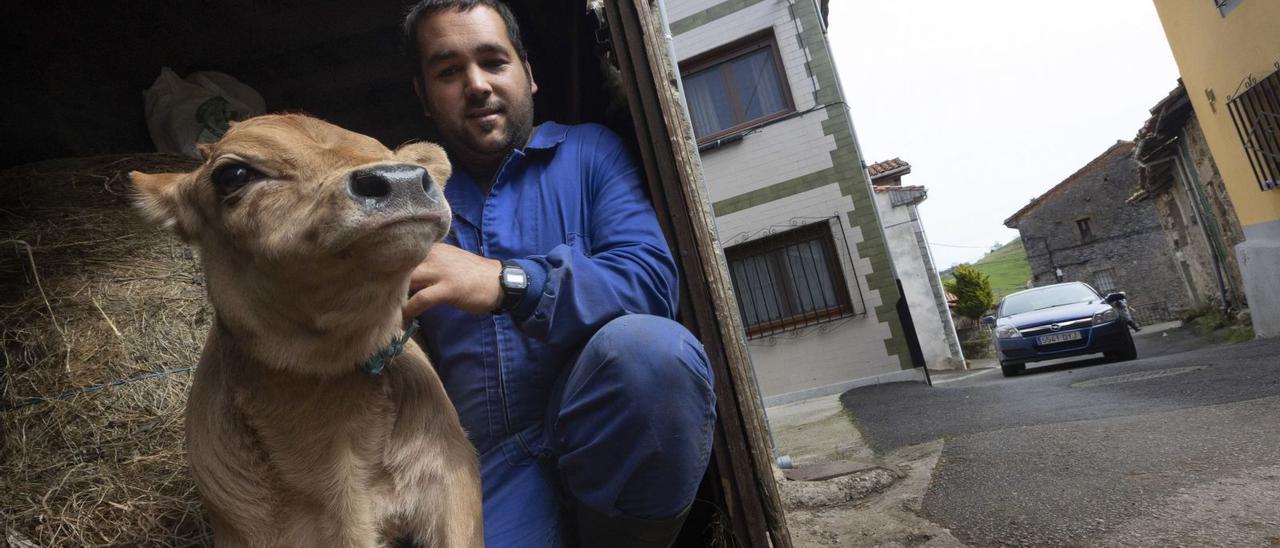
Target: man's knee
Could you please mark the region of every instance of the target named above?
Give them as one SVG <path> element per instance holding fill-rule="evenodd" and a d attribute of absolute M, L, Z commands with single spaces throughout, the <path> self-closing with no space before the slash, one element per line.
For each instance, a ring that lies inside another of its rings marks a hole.
<path fill-rule="evenodd" d="M 578 501 L 597 512 L 611 516 L 619 514 L 648 519 L 666 518 L 681 513 L 690 503 L 707 466 L 715 422 L 715 399 L 709 363 L 701 346 L 688 330 L 674 321 L 654 316 L 630 315 L 613 320 L 600 329 L 583 350 L 566 384 L 554 426 L 559 467 L 569 493 Z"/>
<path fill-rule="evenodd" d="M 596 364 L 609 370 L 594 372 L 609 377 L 619 377 L 623 384 L 637 393 L 652 397 L 660 394 L 673 383 L 697 382 L 710 388 L 712 384 L 712 373 L 702 346 L 684 326 L 670 319 L 648 315 L 628 315 L 614 319 L 601 328 L 586 345 L 579 359 L 580 363 Z"/>

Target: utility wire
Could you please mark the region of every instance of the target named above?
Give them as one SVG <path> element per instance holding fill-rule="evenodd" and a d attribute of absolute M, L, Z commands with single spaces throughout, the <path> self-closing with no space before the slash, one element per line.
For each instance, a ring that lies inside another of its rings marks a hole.
<path fill-rule="evenodd" d="M 952 244 L 938 243 L 934 242 L 930 242 L 930 245 L 933 245 L 945 247 L 959 248 L 982 249 L 993 249 L 993 246 L 975 246 Z M 1002 243 L 1001 247 L 1004 245 Z"/>

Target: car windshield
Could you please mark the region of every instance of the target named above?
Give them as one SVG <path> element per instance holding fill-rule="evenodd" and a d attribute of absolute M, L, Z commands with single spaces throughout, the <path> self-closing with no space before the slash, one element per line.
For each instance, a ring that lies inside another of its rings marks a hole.
<path fill-rule="evenodd" d="M 999 317 L 1006 317 L 1030 311 L 1055 307 L 1070 304 L 1090 302 L 1099 300 L 1097 294 L 1087 287 L 1079 284 L 1068 284 L 1039 289 L 1006 297 L 1000 307 Z"/>

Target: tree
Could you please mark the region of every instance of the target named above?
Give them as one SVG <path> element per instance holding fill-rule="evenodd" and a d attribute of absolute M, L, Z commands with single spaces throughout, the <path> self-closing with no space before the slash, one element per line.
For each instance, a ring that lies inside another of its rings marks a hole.
<path fill-rule="evenodd" d="M 953 279 L 945 284 L 945 289 L 957 297 L 954 309 L 960 315 L 975 320 L 979 318 L 995 305 L 996 301 L 990 285 L 989 277 L 969 264 L 960 264 L 955 267 L 952 272 Z"/>

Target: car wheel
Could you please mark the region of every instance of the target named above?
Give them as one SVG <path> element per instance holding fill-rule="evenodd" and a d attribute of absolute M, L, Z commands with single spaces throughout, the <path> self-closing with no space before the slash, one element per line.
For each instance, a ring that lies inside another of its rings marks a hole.
<path fill-rule="evenodd" d="M 1128 334 L 1126 347 L 1119 354 L 1118 359 L 1121 361 L 1129 361 L 1137 358 L 1137 353 L 1135 344 L 1131 334 Z"/>
<path fill-rule="evenodd" d="M 1121 350 L 1104 353 L 1104 357 L 1111 361 L 1128 361 L 1136 359 L 1137 357 L 1136 347 L 1131 334 L 1128 334 L 1125 346 L 1123 346 Z"/>
<path fill-rule="evenodd" d="M 1016 376 L 1017 375 L 1025 370 L 1025 364 L 1014 364 L 1001 362 L 1000 366 L 1002 371 L 1003 376 L 1008 377 Z"/>

